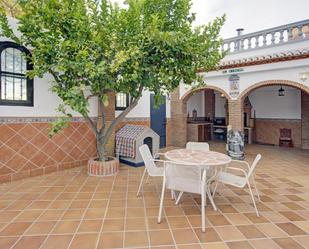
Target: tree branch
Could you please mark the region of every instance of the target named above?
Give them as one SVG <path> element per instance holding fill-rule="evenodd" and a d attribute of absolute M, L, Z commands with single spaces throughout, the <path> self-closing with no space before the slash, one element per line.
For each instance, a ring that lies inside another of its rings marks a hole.
<path fill-rule="evenodd" d="M 105 130 L 104 137 L 102 137 L 103 141 L 103 146 L 105 146 L 108 140 L 108 139 L 112 133 L 115 126 L 119 124 L 122 119 L 137 105 L 139 100 L 141 97 L 143 89 L 143 87 L 141 84 L 138 90 L 138 97 L 135 98 L 130 104 L 119 116 L 114 119 L 106 131 Z"/>

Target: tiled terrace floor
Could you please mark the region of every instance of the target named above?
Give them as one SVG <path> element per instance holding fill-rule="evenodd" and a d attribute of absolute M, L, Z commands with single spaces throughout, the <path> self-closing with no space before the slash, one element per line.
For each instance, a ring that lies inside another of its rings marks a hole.
<path fill-rule="evenodd" d="M 165 203 L 165 218 L 161 224 L 156 224 L 159 202 L 160 179 L 152 179 L 145 186 L 141 198 L 136 198 L 136 191 L 143 168 L 131 168 L 124 166 L 116 177 L 100 178 L 88 177 L 84 168 L 77 168 L 44 176 L 37 177 L 0 186 L 0 248 L 38 249 L 63 248 L 93 249 L 98 248 L 173 248 L 242 249 L 292 249 L 309 248 L 309 152 L 293 149 L 281 149 L 263 146 L 251 146 L 246 150 L 249 162 L 258 151 L 262 154 L 263 158 L 258 168 L 256 177 L 262 198 L 259 208 L 261 212 L 261 218 L 256 217 L 247 192 L 225 187 L 221 187 L 215 201 L 220 209 L 217 213 L 207 206 L 207 233 L 201 233 L 200 220 L 199 199 L 186 196 L 178 207 L 167 196 Z M 223 145 L 211 144 L 211 149 L 223 152 Z"/>

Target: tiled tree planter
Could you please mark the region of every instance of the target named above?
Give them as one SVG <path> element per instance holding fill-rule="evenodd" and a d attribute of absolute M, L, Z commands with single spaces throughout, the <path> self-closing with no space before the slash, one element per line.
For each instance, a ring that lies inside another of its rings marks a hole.
<path fill-rule="evenodd" d="M 103 161 L 103 162 L 94 160 L 97 158 L 93 158 L 89 159 L 88 164 L 88 175 L 93 176 L 107 176 L 117 174 L 119 171 L 119 161 L 117 158 L 111 157 L 109 161 Z"/>

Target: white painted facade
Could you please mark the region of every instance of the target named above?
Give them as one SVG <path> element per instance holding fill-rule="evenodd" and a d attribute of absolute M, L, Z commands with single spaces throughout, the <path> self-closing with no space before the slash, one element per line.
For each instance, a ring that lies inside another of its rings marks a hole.
<path fill-rule="evenodd" d="M 300 83 L 309 88 L 309 79 L 305 82 L 301 82 L 299 78 L 299 73 L 309 69 L 309 58 L 244 67 L 237 74 L 239 77 L 239 96 L 250 87 L 262 81 L 277 80 L 287 80 Z M 51 75 L 45 75 L 43 79 L 37 78 L 34 79 L 34 107 L 16 106 L 0 106 L 0 117 L 37 117 L 54 116 L 58 114 L 55 110 L 61 101 L 57 96 L 50 91 L 52 80 Z M 271 97 L 273 93 L 261 90 L 252 93 L 249 98 L 255 106 L 257 117 L 300 119 L 300 103 L 299 98 L 300 92 L 295 90 L 287 90 L 285 98 Z M 248 51 L 239 52 L 228 55 L 221 61 L 225 63 L 232 60 L 240 60 L 244 58 L 259 57 L 282 52 L 299 50 L 304 49 L 309 49 L 309 39 L 306 40 L 268 47 L 255 49 Z M 227 70 L 211 71 L 204 75 L 204 81 L 206 86 L 212 86 L 224 90 L 228 95 L 230 91 L 229 76 L 234 73 Z M 139 103 L 127 116 L 129 118 L 150 118 L 150 92 L 145 89 Z M 199 117 L 204 115 L 204 95 L 201 93 L 196 93 L 188 102 L 188 111 L 192 116 L 192 110 L 196 109 Z M 216 94 L 216 117 L 225 117 L 225 108 L 224 110 L 225 99 Z M 96 100 L 92 100 L 89 108 L 91 116 L 97 116 L 97 104 Z M 179 88 L 180 94 L 180 98 L 190 91 L 191 87 L 181 83 Z M 166 112 L 167 119 L 171 117 L 170 102 L 167 97 Z M 13 27 L 16 27 L 16 21 L 10 20 Z M 81 116 L 73 112 L 73 116 Z M 116 116 L 119 115 L 120 111 L 116 111 Z M 278 112 L 278 106 L 283 110 Z M 1 41 L 6 40 L 2 36 Z M 236 99 L 238 96 L 234 97 L 230 97 Z"/>

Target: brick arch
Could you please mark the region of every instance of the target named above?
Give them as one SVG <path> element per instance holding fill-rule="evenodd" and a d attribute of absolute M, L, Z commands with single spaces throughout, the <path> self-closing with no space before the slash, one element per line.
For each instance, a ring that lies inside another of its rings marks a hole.
<path fill-rule="evenodd" d="M 265 81 L 259 82 L 247 88 L 242 92 L 238 98 L 239 99 L 243 101 L 245 98 L 247 96 L 253 91 L 259 88 L 267 86 L 279 85 L 283 85 L 287 86 L 294 87 L 307 93 L 308 95 L 309 93 L 309 87 L 305 86 L 305 85 L 294 81 L 286 80 L 269 80 Z"/>
<path fill-rule="evenodd" d="M 221 88 L 214 86 L 208 85 L 203 87 L 202 87 L 191 90 L 185 93 L 180 99 L 180 102 L 181 100 L 182 104 L 186 104 L 189 99 L 193 94 L 203 90 L 211 89 L 209 90 L 215 90 L 223 94 L 224 96 L 227 100 L 231 100 L 230 96 L 229 95 L 226 91 Z"/>

